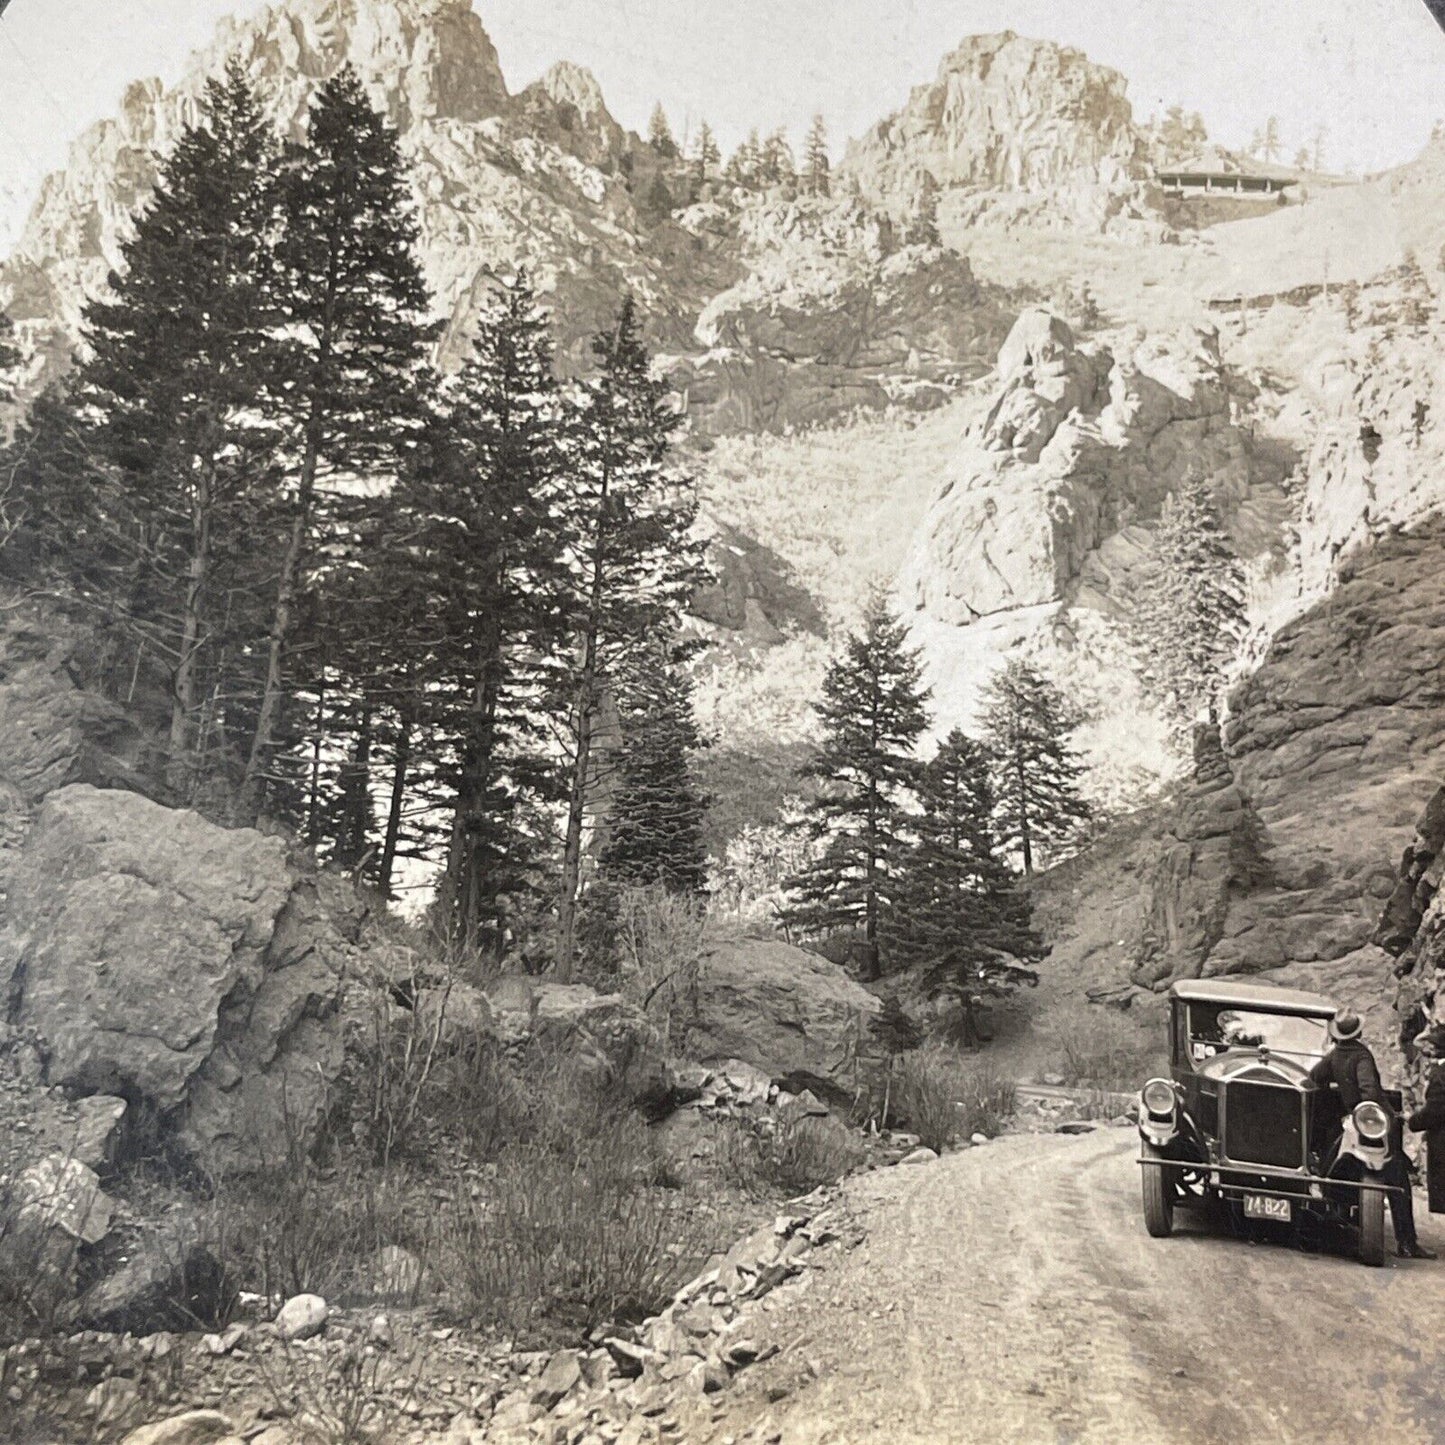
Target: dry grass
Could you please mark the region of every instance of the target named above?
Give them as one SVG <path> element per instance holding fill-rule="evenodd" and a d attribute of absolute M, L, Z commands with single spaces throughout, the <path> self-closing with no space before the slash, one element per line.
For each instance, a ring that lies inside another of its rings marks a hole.
<path fill-rule="evenodd" d="M 323 1150 L 327 1168 L 298 1155 L 282 1170 L 220 1190 L 213 1207 L 229 1271 L 244 1287 L 276 1299 L 307 1291 L 337 1302 L 434 1303 L 469 1321 L 544 1343 L 582 1336 L 593 1327 L 656 1312 L 718 1241 L 703 1239 L 645 1125 L 615 1082 L 564 1053 L 536 1050 L 516 1062 L 483 1040 L 435 1056 L 419 1094 L 425 1128 L 413 1147 L 393 1148 L 383 1162 L 364 1131 L 376 1112 L 372 1093 L 360 1099 L 361 1148 Z M 382 1251 L 403 1249 L 414 1263 L 402 1285 L 386 1277 Z M 385 1075 L 399 1088 L 417 1088 L 407 1069 Z M 366 1396 L 359 1386 L 340 1393 L 353 1401 Z"/>
<path fill-rule="evenodd" d="M 903 1056 L 896 1070 L 893 1091 L 894 1108 L 906 1127 L 918 1136 L 924 1145 L 939 1152 L 977 1132 L 993 1137 L 1003 1130 L 1015 1111 L 1015 1086 L 988 1063 L 969 1061 L 947 1046 L 931 1046 Z"/>
<path fill-rule="evenodd" d="M 1134 1092 L 1153 1073 L 1159 1071 L 1166 1059 L 1164 1040 L 1151 1029 L 1147 1032 L 1115 1013 L 1096 1010 L 1085 1028 L 1057 1034 L 1053 1041 L 1050 1066 L 1040 1072 L 1060 1076 L 1066 1086 L 1113 1092 Z"/>
<path fill-rule="evenodd" d="M 74 1281 L 79 1264 L 80 1244 L 60 1231 L 44 1227 L 32 1205 L 27 1209 L 14 1195 L 12 1184 L 0 1181 L 0 1349 L 25 1338 L 48 1336 L 55 1332 L 74 1293 Z"/>
<path fill-rule="evenodd" d="M 755 1198 L 769 1197 L 780 1191 L 787 1196 L 805 1194 L 822 1185 L 836 1182 L 862 1165 L 864 1154 L 862 1144 L 849 1128 L 831 1117 L 814 1116 L 763 1124 L 739 1119 L 725 1123 L 718 1131 L 715 1159 L 724 1180 Z"/>
<path fill-rule="evenodd" d="M 636 1322 L 660 1310 L 709 1249 L 679 1195 L 652 1185 L 645 1155 L 638 1155 L 624 1136 L 595 1137 L 570 1159 L 538 1146 L 512 1149 L 500 1159 L 494 1180 L 479 1199 L 462 1199 L 443 1247 L 457 1308 L 478 1324 L 499 1327 L 522 1339 L 544 1339 L 558 1330 L 579 1336 L 602 1324 Z"/>

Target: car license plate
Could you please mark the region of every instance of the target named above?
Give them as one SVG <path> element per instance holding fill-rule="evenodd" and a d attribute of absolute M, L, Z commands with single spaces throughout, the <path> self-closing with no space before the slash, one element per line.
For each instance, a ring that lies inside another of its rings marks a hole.
<path fill-rule="evenodd" d="M 1244 1198 L 1244 1213 L 1245 1217 L 1287 1222 L 1291 1220 L 1291 1201 L 1287 1198 L 1245 1193 Z"/>

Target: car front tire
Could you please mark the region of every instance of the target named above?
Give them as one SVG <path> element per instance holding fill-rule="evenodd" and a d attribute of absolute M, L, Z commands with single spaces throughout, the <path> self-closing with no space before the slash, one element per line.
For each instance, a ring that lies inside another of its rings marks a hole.
<path fill-rule="evenodd" d="M 1143 1149 L 1145 1161 L 1141 1166 L 1142 1190 L 1144 1217 L 1147 1233 L 1154 1238 L 1168 1238 L 1172 1233 L 1174 1205 L 1173 1185 L 1163 1165 L 1146 1161 L 1164 1158 L 1158 1151 L 1146 1144 Z"/>
<path fill-rule="evenodd" d="M 1379 1267 L 1385 1262 L 1384 1228 L 1385 1198 L 1381 1190 L 1362 1190 L 1358 1210 L 1359 1245 L 1358 1255 L 1361 1262 L 1368 1266 Z"/>

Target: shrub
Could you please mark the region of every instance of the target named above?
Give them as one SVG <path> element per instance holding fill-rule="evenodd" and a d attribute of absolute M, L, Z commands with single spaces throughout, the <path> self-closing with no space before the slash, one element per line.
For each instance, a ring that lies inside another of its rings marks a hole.
<path fill-rule="evenodd" d="M 715 1157 L 724 1180 L 754 1196 L 762 1197 L 781 1191 L 786 1195 L 804 1194 L 824 1184 L 833 1183 L 862 1165 L 864 1153 L 861 1143 L 847 1127 L 831 1117 L 806 1117 L 778 1122 L 770 1128 L 742 1120 L 731 1121 L 719 1129 Z"/>
<path fill-rule="evenodd" d="M 1164 1062 L 1161 1039 L 1116 1014 L 1099 1011 L 1088 1022 L 1087 1028 L 1058 1033 L 1053 1040 L 1053 1063 L 1044 1072 L 1059 1075 L 1067 1086 L 1121 1092 L 1134 1092 L 1150 1074 L 1159 1070 Z"/>
<path fill-rule="evenodd" d="M 557 1331 L 579 1335 L 602 1324 L 638 1321 L 661 1310 L 707 1251 L 674 1194 L 653 1188 L 632 1166 L 638 1162 L 616 1138 L 601 1137 L 571 1161 L 535 1144 L 504 1153 L 484 1200 L 460 1199 L 451 1236 L 445 1244 L 446 1267 L 460 1307 L 480 1324 L 499 1327 L 518 1336 L 544 1340 Z"/>
<path fill-rule="evenodd" d="M 318 1352 L 283 1343 L 277 1353 L 258 1352 L 255 1356 L 257 1370 L 277 1413 L 288 1420 L 297 1437 L 307 1445 L 366 1445 L 403 1436 L 417 1401 L 426 1354 L 426 1336 L 422 1334 L 395 1350 L 369 1350 L 354 1340 L 340 1353 Z"/>
<path fill-rule="evenodd" d="M 895 1076 L 895 1099 L 899 1114 L 924 1145 L 939 1152 L 976 1132 L 993 1136 L 1001 1132 L 1015 1111 L 1015 1084 L 1001 1077 L 989 1063 L 966 1063 L 951 1049 L 935 1047 L 916 1051 L 903 1057 Z"/>
<path fill-rule="evenodd" d="M 682 1053 L 697 1011 L 697 993 L 704 937 L 704 913 L 697 900 L 679 897 L 655 887 L 619 889 L 615 919 L 619 982 L 624 996 L 644 1010 L 658 1027 L 666 1051 Z"/>
<path fill-rule="evenodd" d="M 425 1184 L 398 1168 L 345 1167 L 325 1171 L 305 1162 L 294 1162 L 286 1168 L 219 1188 L 212 1206 L 212 1232 L 229 1274 L 247 1287 L 275 1301 L 300 1293 L 317 1293 L 330 1300 L 374 1296 L 379 1283 L 369 1276 L 380 1251 L 390 1245 L 406 1249 L 424 1265 L 434 1257 L 437 1229 L 434 1209 L 418 1205 L 428 1192 Z"/>

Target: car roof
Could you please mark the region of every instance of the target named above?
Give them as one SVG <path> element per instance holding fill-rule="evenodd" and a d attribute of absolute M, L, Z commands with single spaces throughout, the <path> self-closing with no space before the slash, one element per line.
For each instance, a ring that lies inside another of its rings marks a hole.
<path fill-rule="evenodd" d="M 1281 1012 L 1332 1017 L 1339 1007 L 1325 996 L 1311 992 L 1266 984 L 1245 982 L 1227 978 L 1179 980 L 1169 990 L 1170 996 L 1190 1001 L 1258 1006 Z"/>

